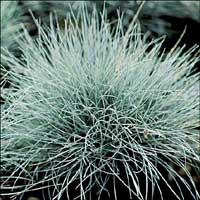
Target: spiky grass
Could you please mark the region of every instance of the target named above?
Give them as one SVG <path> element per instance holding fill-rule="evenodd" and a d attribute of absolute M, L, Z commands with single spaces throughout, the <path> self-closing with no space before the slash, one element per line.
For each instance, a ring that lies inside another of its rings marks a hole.
<path fill-rule="evenodd" d="M 157 167 L 159 165 L 171 174 L 178 187 L 180 182 L 184 183 L 189 192 L 194 199 L 199 199 L 199 193 L 185 164 L 198 163 L 200 158 L 196 146 L 198 142 L 198 133 L 192 130 L 198 126 L 199 103 L 198 84 L 198 74 L 190 75 L 190 71 L 198 59 L 190 55 L 199 47 L 196 46 L 184 53 L 182 48 L 174 49 L 166 55 L 159 51 L 163 40 L 159 39 L 148 43 L 145 36 L 142 36 L 138 25 L 132 24 L 127 33 L 123 33 L 122 24 L 122 18 L 118 18 L 116 31 L 111 33 L 110 26 L 106 19 L 105 14 L 99 19 L 95 11 L 91 17 L 83 8 L 79 13 L 80 24 L 76 17 L 66 19 L 65 30 L 61 30 L 57 27 L 43 28 L 37 22 L 39 37 L 34 41 L 26 31 L 20 42 L 23 59 L 19 60 L 10 54 L 2 57 L 12 69 L 9 73 L 12 86 L 6 94 L 2 118 L 2 132 L 1 136 L 2 148 L 2 189 L 6 191 L 4 195 L 22 195 L 24 192 L 46 187 L 53 190 L 50 200 L 59 199 L 65 193 L 70 199 L 68 189 L 72 184 L 76 182 L 77 198 L 84 199 L 99 199 L 104 192 L 111 193 L 106 188 L 107 180 L 113 180 L 113 193 L 117 200 L 116 185 L 117 180 L 125 186 L 131 198 L 135 195 L 139 199 L 153 198 L 153 191 L 157 187 L 163 200 L 162 189 L 159 184 L 163 180 L 177 199 L 184 199 L 180 186 L 178 193 L 172 188 Z M 169 164 L 169 160 L 182 167 L 186 174 L 191 184 L 187 183 Z M 142 173 L 146 179 L 145 189 L 141 187 L 138 175 Z M 90 196 L 94 187 L 97 189 L 96 197 Z M 125 173 L 125 177 L 121 177 L 121 166 Z"/>

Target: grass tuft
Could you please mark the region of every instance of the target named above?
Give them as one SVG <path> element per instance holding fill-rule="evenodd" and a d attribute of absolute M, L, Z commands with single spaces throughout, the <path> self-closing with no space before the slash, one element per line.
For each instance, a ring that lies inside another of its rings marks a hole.
<path fill-rule="evenodd" d="M 199 193 L 185 164 L 199 163 L 200 157 L 197 147 L 198 142 L 198 133 L 194 130 L 199 124 L 198 114 L 199 98 L 198 90 L 199 84 L 198 74 L 190 75 L 192 68 L 197 61 L 199 57 L 192 57 L 193 52 L 200 47 L 196 46 L 184 53 L 182 48 L 177 48 L 167 54 L 161 53 L 160 48 L 164 39 L 158 39 L 147 43 L 146 35 L 141 35 L 139 25 L 132 24 L 127 35 L 122 28 L 122 17 L 118 18 L 117 27 L 115 33 L 110 30 L 111 25 L 107 21 L 104 12 L 99 20 L 95 11 L 90 16 L 84 7 L 78 14 L 79 22 L 75 16 L 65 19 L 65 30 L 53 26 L 52 22 L 49 28 L 43 27 L 36 21 L 39 35 L 37 39 L 32 39 L 25 29 L 19 44 L 23 55 L 21 60 L 17 59 L 10 53 L 1 57 L 10 67 L 9 75 L 11 82 L 11 86 L 5 94 L 5 103 L 2 108 L 2 132 L 1 137 L 2 149 L 1 170 L 3 174 L 1 189 L 5 191 L 3 195 L 21 196 L 24 192 L 47 187 L 53 191 L 49 198 L 53 200 L 60 199 L 65 192 L 69 200 L 71 195 L 68 189 L 75 183 L 77 198 L 84 199 L 90 199 L 93 188 L 97 188 L 96 199 L 100 199 L 102 194 L 112 192 L 106 189 L 108 180 L 113 180 L 113 192 L 117 200 L 116 181 L 122 183 L 130 194 L 130 198 L 136 196 L 141 200 L 149 198 L 149 191 L 159 188 L 161 199 L 164 199 L 160 185 L 160 179 L 164 182 L 177 199 L 183 199 L 181 187 L 179 194 L 168 183 L 166 179 L 156 166 L 160 165 L 168 172 L 178 185 L 182 182 L 193 198 L 198 199 Z M 191 184 L 189 184 L 170 166 L 169 161 L 171 161 L 184 170 Z M 146 178 L 146 185 L 143 189 L 138 176 L 141 172 Z M 121 167 L 127 176 L 121 177 Z"/>

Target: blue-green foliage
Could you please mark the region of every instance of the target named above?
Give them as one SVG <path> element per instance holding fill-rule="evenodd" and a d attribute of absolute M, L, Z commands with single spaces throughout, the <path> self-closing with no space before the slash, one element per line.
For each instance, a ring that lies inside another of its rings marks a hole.
<path fill-rule="evenodd" d="M 130 195 L 136 194 L 139 199 L 145 199 L 145 194 L 142 194 L 137 174 L 139 170 L 147 177 L 146 184 L 159 187 L 158 179 L 165 179 L 157 168 L 157 164 L 161 164 L 169 173 L 184 183 L 194 199 L 198 199 L 199 195 L 191 176 L 187 169 L 183 160 L 187 158 L 187 162 L 199 162 L 197 133 L 193 130 L 198 126 L 199 103 L 198 86 L 199 82 L 197 74 L 189 76 L 191 69 L 198 59 L 190 55 L 199 47 L 196 46 L 184 54 L 182 49 L 173 49 L 167 54 L 161 54 L 162 38 L 148 43 L 145 36 L 142 36 L 138 25 L 133 25 L 125 35 L 121 27 L 122 18 L 118 18 L 118 24 L 115 32 L 111 33 L 110 24 L 106 22 L 105 15 L 99 20 L 95 11 L 91 17 L 83 9 L 79 13 L 80 23 L 74 18 L 67 18 L 65 30 L 53 27 L 45 28 L 37 24 L 39 36 L 36 40 L 32 39 L 26 31 L 20 42 L 23 60 L 19 60 L 11 54 L 2 57 L 5 63 L 12 68 L 9 74 L 12 84 L 4 96 L 6 101 L 2 113 L 2 169 L 11 171 L 10 175 L 2 176 L 4 183 L 1 189 L 9 189 L 8 181 L 26 180 L 19 194 L 37 187 L 39 183 L 47 183 L 53 180 L 54 185 L 48 185 L 59 191 L 51 199 L 59 199 L 73 181 L 77 180 L 81 199 L 85 199 L 85 195 L 91 192 L 94 185 L 99 187 L 97 198 L 101 196 L 102 191 L 106 191 L 106 183 L 109 178 L 116 178 L 125 185 Z M 170 160 L 183 168 L 191 182 L 190 187 L 173 169 L 166 160 Z M 124 180 L 119 175 L 117 162 L 121 163 L 125 170 L 128 182 Z M 44 177 L 38 177 L 39 172 L 44 173 Z M 175 190 L 168 185 L 171 191 L 176 195 Z M 17 185 L 10 186 L 14 192 Z M 195 193 L 191 192 L 191 186 L 195 189 Z M 146 196 L 148 196 L 148 187 L 146 186 Z M 100 178 L 102 173 L 106 179 Z M 177 195 L 178 200 L 184 198 Z M 63 181 L 59 182 L 62 176 Z M 87 187 L 84 185 L 88 181 Z M 130 187 L 131 183 L 135 187 Z"/>

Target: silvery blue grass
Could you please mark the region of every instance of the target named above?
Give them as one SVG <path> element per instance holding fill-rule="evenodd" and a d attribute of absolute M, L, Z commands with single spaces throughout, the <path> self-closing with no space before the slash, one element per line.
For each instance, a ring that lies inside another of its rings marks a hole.
<path fill-rule="evenodd" d="M 178 199 L 184 199 L 180 188 L 180 195 L 169 185 L 166 179 L 158 169 L 156 165 L 161 165 L 171 176 L 178 185 L 178 180 L 184 184 L 194 199 L 199 199 L 199 194 L 191 175 L 186 167 L 188 163 L 195 166 L 200 161 L 198 133 L 193 130 L 198 126 L 199 102 L 199 85 L 198 74 L 190 75 L 191 70 L 199 57 L 191 55 L 200 47 L 196 46 L 184 53 L 182 48 L 173 48 L 169 53 L 165 54 L 160 51 L 163 39 L 158 39 L 148 43 L 145 35 L 141 35 L 139 25 L 132 23 L 125 34 L 122 28 L 122 17 L 118 19 L 116 31 L 112 33 L 104 13 L 99 20 L 95 11 L 91 16 L 83 9 L 78 13 L 78 17 L 67 18 L 64 30 L 52 25 L 48 28 L 43 27 L 35 20 L 38 28 L 39 36 L 34 41 L 24 29 L 24 36 L 19 42 L 23 56 L 21 60 L 17 59 L 10 53 L 3 55 L 3 59 L 11 69 L 9 75 L 11 82 L 11 87 L 5 91 L 4 96 L 6 101 L 2 108 L 2 132 L 1 136 L 2 150 L 1 156 L 2 186 L 3 190 L 11 189 L 12 191 L 2 195 L 20 195 L 33 189 L 48 187 L 55 191 L 51 199 L 60 199 L 63 193 L 68 193 L 68 187 L 77 180 L 77 196 L 84 200 L 94 186 L 100 190 L 93 199 L 100 199 L 102 192 L 111 192 L 106 189 L 107 180 L 113 180 L 115 199 L 118 199 L 115 189 L 116 179 L 126 187 L 131 199 L 135 195 L 141 200 L 149 198 L 149 190 L 158 187 L 163 200 L 162 189 L 159 184 L 159 180 L 163 180 Z M 189 184 L 170 166 L 168 160 L 183 168 L 189 180 Z M 140 171 L 146 178 L 146 193 L 142 194 L 138 175 Z M 123 166 L 126 175 L 125 179 L 120 176 L 119 163 Z M 16 185 L 17 181 L 21 181 L 21 185 Z"/>

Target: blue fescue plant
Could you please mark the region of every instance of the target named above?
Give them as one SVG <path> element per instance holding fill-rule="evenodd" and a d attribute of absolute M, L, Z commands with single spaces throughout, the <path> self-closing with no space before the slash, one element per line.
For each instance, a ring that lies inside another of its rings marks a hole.
<path fill-rule="evenodd" d="M 141 200 L 152 198 L 149 191 L 158 188 L 160 193 L 160 198 L 164 199 L 163 191 L 159 184 L 161 179 L 178 200 L 184 199 L 182 189 L 179 185 L 181 181 L 193 198 L 197 200 L 200 196 L 191 175 L 185 165 L 190 164 L 196 167 L 200 159 L 198 133 L 193 130 L 199 125 L 199 85 L 198 74 L 190 75 L 191 69 L 198 60 L 198 56 L 191 56 L 200 47 L 196 46 L 186 52 L 176 46 L 167 54 L 162 53 L 160 49 L 164 38 L 148 42 L 146 36 L 141 34 L 139 25 L 132 22 L 125 34 L 122 28 L 122 17 L 118 18 L 116 31 L 111 31 L 111 24 L 107 22 L 105 12 L 99 20 L 95 11 L 90 16 L 84 7 L 79 12 L 77 17 L 70 17 L 65 20 L 65 30 L 53 26 L 43 27 L 36 21 L 39 35 L 37 39 L 32 39 L 25 29 L 24 36 L 19 42 L 22 53 L 22 59 L 15 58 L 10 52 L 1 58 L 12 68 L 9 74 L 12 83 L 4 97 L 6 101 L 2 108 L 2 129 L 1 140 L 2 156 L 1 163 L 3 195 L 15 195 L 20 196 L 27 191 L 48 188 L 54 192 L 49 199 L 58 200 L 65 194 L 66 199 L 70 199 L 69 187 L 75 183 L 77 198 L 84 199 L 100 199 L 102 194 L 112 192 L 117 200 L 116 180 L 125 186 L 131 198 L 135 196 Z M 178 193 L 172 188 L 158 168 L 159 164 L 171 175 L 178 187 Z M 185 180 L 170 166 L 168 160 L 183 168 L 190 183 Z M 145 189 L 141 187 L 138 174 L 143 173 L 146 181 Z M 113 180 L 113 191 L 107 189 L 108 180 Z M 125 177 L 121 177 L 119 164 L 125 172 Z M 98 189 L 95 197 L 91 195 L 94 187 Z"/>

